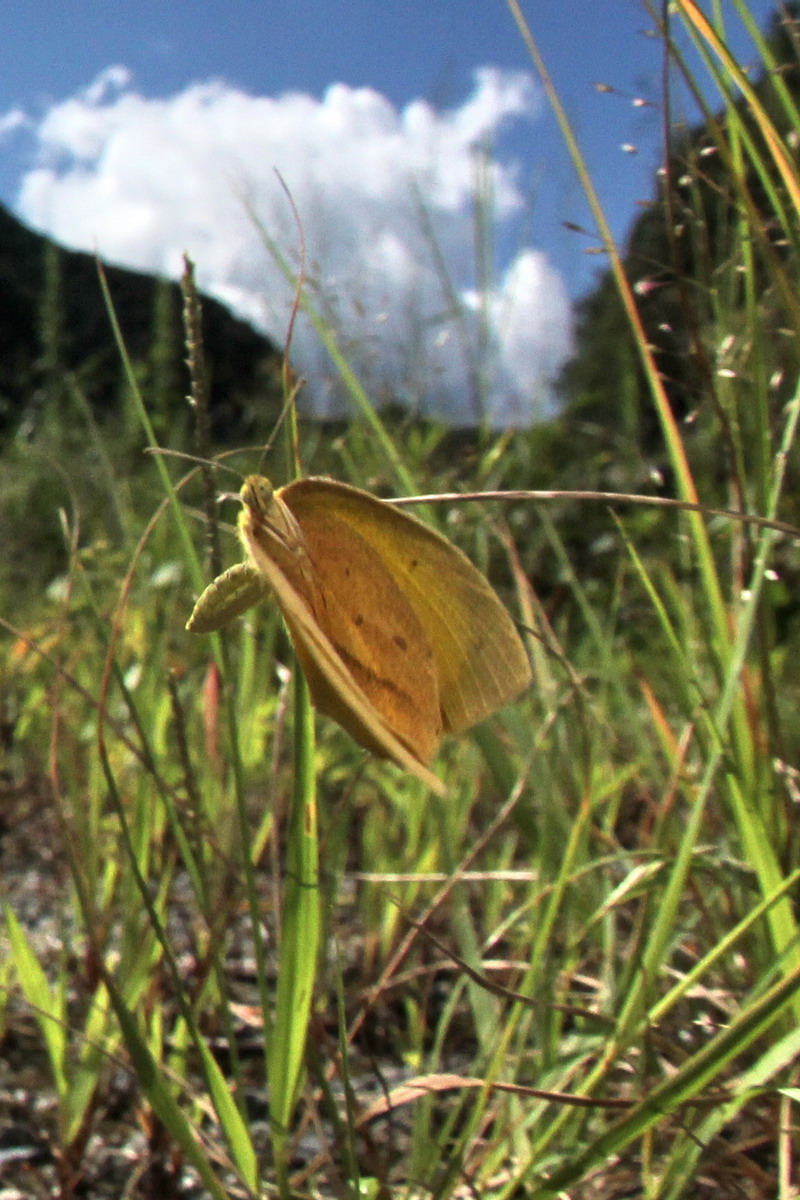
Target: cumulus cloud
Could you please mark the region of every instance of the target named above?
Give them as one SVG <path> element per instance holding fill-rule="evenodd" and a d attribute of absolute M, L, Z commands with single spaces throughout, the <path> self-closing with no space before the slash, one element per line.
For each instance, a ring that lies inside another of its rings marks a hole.
<path fill-rule="evenodd" d="M 477 291 L 474 264 L 475 204 L 488 201 L 496 235 L 512 227 L 526 209 L 515 164 L 493 156 L 482 196 L 476 196 L 480 154 L 500 143 L 508 121 L 535 118 L 540 100 L 530 76 L 486 67 L 476 73 L 472 94 L 459 106 L 442 112 L 420 99 L 399 110 L 377 91 L 334 83 L 320 99 L 301 93 L 254 97 L 221 82 L 197 83 L 166 99 L 144 98 L 124 67 L 111 67 L 80 94 L 55 104 L 28 127 L 35 140 L 35 164 L 23 178 L 16 207 L 23 218 L 69 246 L 98 252 L 110 261 L 171 276 L 178 275 L 184 250 L 196 261 L 200 284 L 282 344 L 293 294 L 265 244 L 264 234 L 296 268 L 298 236 L 278 171 L 299 211 L 306 243 L 306 288 L 310 300 L 331 324 L 351 365 L 376 400 L 397 399 L 450 421 L 527 425 L 550 410 L 549 382 L 569 349 L 570 307 L 560 278 L 540 251 L 527 247 L 500 268 L 494 282 Z M 341 391 L 333 364 L 308 321 L 300 321 L 291 350 L 296 366 L 308 380 L 307 399 L 318 412 L 340 411 Z"/>
<path fill-rule="evenodd" d="M 26 127 L 29 123 L 27 116 L 23 110 L 15 108 L 0 114 L 0 138 L 3 138 L 21 129 Z"/>

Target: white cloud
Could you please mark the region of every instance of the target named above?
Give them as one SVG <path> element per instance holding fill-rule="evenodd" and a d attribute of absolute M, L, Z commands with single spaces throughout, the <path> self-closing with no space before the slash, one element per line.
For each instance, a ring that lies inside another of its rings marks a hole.
<path fill-rule="evenodd" d="M 350 362 L 375 398 L 394 396 L 454 421 L 470 421 L 482 410 L 495 423 L 527 424 L 548 411 L 548 382 L 569 349 L 569 305 L 562 282 L 539 251 L 524 248 L 482 298 L 475 291 L 473 259 L 477 157 L 511 119 L 536 117 L 539 98 L 530 76 L 486 68 L 476 73 L 474 92 L 461 106 L 441 113 L 419 99 L 400 111 L 376 91 L 334 83 L 320 99 L 298 93 L 256 98 L 220 82 L 199 83 L 163 100 L 139 96 L 126 69 L 112 66 L 80 94 L 54 105 L 30 128 L 36 141 L 36 164 L 22 179 L 17 208 L 23 218 L 63 242 L 135 268 L 177 276 L 184 250 L 196 261 L 200 283 L 283 344 L 292 294 L 262 242 L 257 222 L 293 264 L 297 262 L 297 230 L 275 170 L 280 172 L 299 211 L 306 239 L 308 295 L 332 322 Z M 305 320 L 296 331 L 292 357 L 308 381 L 308 397 L 320 412 L 337 405 L 338 387 L 333 366 Z M 487 191 L 496 234 L 508 229 L 525 211 L 514 165 L 494 159 Z"/>
<path fill-rule="evenodd" d="M 15 108 L 0 114 L 0 138 L 25 128 L 30 124 L 29 119 L 24 111 L 17 108 Z"/>

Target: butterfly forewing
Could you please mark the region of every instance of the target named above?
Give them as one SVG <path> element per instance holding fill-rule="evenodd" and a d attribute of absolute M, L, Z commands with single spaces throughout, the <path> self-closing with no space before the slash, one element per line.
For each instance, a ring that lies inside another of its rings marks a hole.
<path fill-rule="evenodd" d="M 358 533 L 374 548 L 399 585 L 426 632 L 436 660 L 443 729 L 454 732 L 465 729 L 511 701 L 528 686 L 531 676 L 528 660 L 513 621 L 486 580 L 458 548 L 421 521 L 395 509 L 367 493 L 334 481 L 309 477 L 282 489 L 281 496 L 301 526 L 311 515 L 322 510 Z"/>
<path fill-rule="evenodd" d="M 432 760 L 442 735 L 435 656 L 421 621 L 375 549 L 354 529 L 323 508 L 303 515 L 301 527 L 317 585 L 314 595 L 314 613 L 320 626 L 366 696 L 398 737 L 424 762 Z"/>
<path fill-rule="evenodd" d="M 245 483 L 240 530 L 248 554 L 273 590 L 285 618 L 317 707 L 343 725 L 354 737 L 373 752 L 395 760 L 441 792 L 441 783 L 424 765 L 435 753 L 441 732 L 435 662 L 422 625 L 377 554 L 356 530 L 330 516 L 324 506 L 312 506 L 297 522 L 301 538 L 285 537 L 289 524 L 280 508 L 283 494 L 254 489 L 257 480 Z M 413 703 L 422 682 L 417 704 Z"/>

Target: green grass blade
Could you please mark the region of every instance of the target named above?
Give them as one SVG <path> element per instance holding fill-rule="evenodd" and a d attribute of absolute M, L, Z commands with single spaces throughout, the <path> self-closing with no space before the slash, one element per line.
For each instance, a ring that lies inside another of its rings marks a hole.
<path fill-rule="evenodd" d="M 800 968 L 796 968 L 762 997 L 737 1014 L 731 1023 L 690 1059 L 673 1075 L 657 1086 L 625 1116 L 579 1153 L 568 1163 L 552 1173 L 546 1184 L 530 1193 L 532 1200 L 543 1200 L 547 1197 L 554 1197 L 588 1174 L 593 1168 L 619 1153 L 633 1141 L 655 1127 L 673 1112 L 701 1096 L 704 1088 L 718 1077 L 739 1053 L 747 1050 L 757 1038 L 770 1028 L 796 998 L 800 983 Z"/>
<path fill-rule="evenodd" d="M 112 977 L 106 973 L 106 983 L 114 1010 L 141 1089 L 151 1107 L 199 1175 L 214 1200 L 229 1200 L 228 1194 L 221 1184 L 194 1130 L 174 1098 L 166 1077 L 139 1032 L 137 1021 L 126 1005 Z"/>
<path fill-rule="evenodd" d="M 314 718 L 305 681 L 298 669 L 295 676 L 295 782 L 288 834 L 285 888 L 275 1015 L 269 1052 L 270 1109 L 274 1152 L 283 1194 L 289 1195 L 286 1156 L 290 1124 L 302 1069 L 317 965 L 321 929 L 315 763 Z"/>
<path fill-rule="evenodd" d="M 67 1039 L 66 1018 L 66 1007 L 59 989 L 51 987 L 20 922 L 10 907 L 5 905 L 6 925 L 19 981 L 25 997 L 32 1008 L 46 1045 L 54 1082 L 59 1098 L 63 1101 L 68 1094 L 69 1084 L 66 1072 Z"/>

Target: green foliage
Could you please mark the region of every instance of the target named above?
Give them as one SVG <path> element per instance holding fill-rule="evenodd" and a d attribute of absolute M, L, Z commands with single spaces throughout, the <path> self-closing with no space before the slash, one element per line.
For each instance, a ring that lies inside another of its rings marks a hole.
<path fill-rule="evenodd" d="M 94 403 L 91 360 L 59 372 L 79 329 L 64 312 L 65 264 L 50 250 L 38 303 L 40 380 L 57 403 L 43 403 L 29 435 L 6 444 L 1 499 L 10 549 L 0 592 L 9 622 L 0 676 L 8 779 L 47 800 L 71 883 L 62 901 L 73 953 L 52 955 L 6 896 L 8 946 L 2 982 L 34 1012 L 57 1107 L 61 1194 L 74 1190 L 103 1101 L 112 1058 L 125 1060 L 149 1156 L 193 1171 L 211 1195 L 302 1194 L 480 1196 L 697 1196 L 703 1179 L 716 1194 L 774 1195 L 774 1178 L 788 1178 L 790 1108 L 797 1101 L 798 927 L 791 899 L 798 881 L 797 542 L 770 528 L 637 505 L 613 512 L 578 497 L 436 508 L 432 517 L 485 569 L 528 627 L 535 686 L 519 703 L 442 750 L 443 801 L 391 766 L 367 759 L 337 727 L 319 721 L 316 745 L 302 687 L 292 705 L 287 637 L 268 603 L 206 642 L 183 631 L 200 585 L 202 542 L 194 480 L 173 494 L 182 467 L 140 459 L 147 440 L 186 439 L 174 294 L 148 293 L 146 342 L 123 360 L 128 385 L 112 422 Z M 800 184 L 788 155 L 793 71 L 776 74 L 765 44 L 763 73 L 744 107 L 735 91 L 744 85 L 690 0 L 678 0 L 677 11 L 716 71 L 724 113 L 675 141 L 668 187 L 633 232 L 624 266 L 615 261 L 579 314 L 579 356 L 566 372 L 563 416 L 530 433 L 451 432 L 395 411 L 376 414 L 340 359 L 358 419 L 298 429 L 303 467 L 383 492 L 541 487 L 694 493 L 707 503 L 795 521 L 800 323 L 794 248 L 800 237 Z M 283 477 L 284 448 L 232 460 Z M 265 1138 L 252 1116 L 268 1081 L 273 1125 Z M 247 1013 L 250 1055 L 241 1054 L 234 1017 Z M 307 1117 L 322 1134 L 310 1152 L 303 1140 Z M 241 555 L 223 527 L 225 564 Z"/>
<path fill-rule="evenodd" d="M 0 521 L 4 534 L 4 552 L 0 566 L 0 595 L 11 597 L 11 611 L 30 611 L 46 586 L 65 572 L 67 553 L 58 513 L 63 508 L 80 526 L 81 544 L 120 544 L 139 527 L 149 501 L 152 473 L 141 453 L 145 442 L 111 330 L 93 257 L 67 251 L 23 226 L 0 208 L 0 305 L 4 343 L 0 363 L 0 452 L 4 466 L 0 483 Z M 114 267 L 105 270 L 130 359 L 161 442 L 186 448 L 193 423 L 186 395 L 190 383 L 184 360 L 181 296 L 177 285 Z M 220 446 L 267 436 L 279 409 L 278 354 L 264 339 L 212 300 L 205 301 L 203 325 L 214 438 Z"/>

